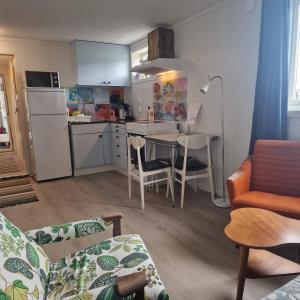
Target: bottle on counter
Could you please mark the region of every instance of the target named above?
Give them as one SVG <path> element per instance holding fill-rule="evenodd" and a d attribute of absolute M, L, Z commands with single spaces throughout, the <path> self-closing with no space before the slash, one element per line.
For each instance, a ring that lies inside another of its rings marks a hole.
<path fill-rule="evenodd" d="M 149 105 L 147 111 L 147 120 L 150 122 L 154 122 L 154 112 L 153 107 L 152 109 Z"/>

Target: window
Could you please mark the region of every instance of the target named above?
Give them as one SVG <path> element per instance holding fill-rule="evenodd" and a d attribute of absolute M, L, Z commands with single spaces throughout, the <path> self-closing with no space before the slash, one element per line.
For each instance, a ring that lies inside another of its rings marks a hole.
<path fill-rule="evenodd" d="M 133 67 L 137 65 L 141 64 L 147 61 L 148 59 L 148 47 L 142 47 L 144 48 L 135 51 L 131 53 L 131 58 L 132 64 L 131 66 Z"/>
<path fill-rule="evenodd" d="M 148 59 L 148 51 L 147 38 L 136 43 L 131 46 L 131 67 L 133 67 L 143 63 L 147 61 Z M 135 82 L 148 79 L 152 79 L 154 75 L 149 75 L 138 73 L 132 72 L 132 82 Z"/>
<path fill-rule="evenodd" d="M 291 57 L 290 66 L 290 72 L 289 95 L 289 110 L 300 110 L 300 0 L 294 0 L 294 11 L 292 29 Z"/>

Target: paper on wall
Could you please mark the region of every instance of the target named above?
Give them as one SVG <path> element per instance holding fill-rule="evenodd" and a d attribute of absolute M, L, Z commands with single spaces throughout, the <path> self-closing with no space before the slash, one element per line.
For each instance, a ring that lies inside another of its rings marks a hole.
<path fill-rule="evenodd" d="M 202 105 L 202 103 L 197 103 L 193 102 L 189 107 L 187 115 L 187 118 L 186 123 L 190 125 L 194 125 L 195 124 L 200 110 Z"/>

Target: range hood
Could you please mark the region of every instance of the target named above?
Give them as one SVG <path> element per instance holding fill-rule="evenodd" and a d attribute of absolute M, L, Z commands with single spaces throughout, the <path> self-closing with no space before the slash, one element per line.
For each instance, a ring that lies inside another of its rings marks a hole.
<path fill-rule="evenodd" d="M 152 60 L 136 66 L 132 68 L 131 67 L 131 72 L 141 73 L 146 74 L 157 75 L 161 73 L 172 71 L 176 71 L 180 70 L 180 60 L 175 58 L 158 58 L 153 60 Z"/>

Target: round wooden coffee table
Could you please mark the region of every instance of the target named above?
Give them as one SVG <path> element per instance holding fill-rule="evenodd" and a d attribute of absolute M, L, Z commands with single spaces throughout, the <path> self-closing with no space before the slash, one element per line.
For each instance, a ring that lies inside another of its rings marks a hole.
<path fill-rule="evenodd" d="M 242 300 L 246 278 L 258 278 L 279 276 L 295 274 L 300 274 L 300 265 L 266 250 L 278 247 L 289 245 L 300 245 L 300 221 L 288 218 L 267 210 L 255 208 L 242 208 L 231 211 L 231 221 L 224 229 L 226 236 L 236 244 L 240 246 L 240 265 L 239 270 L 237 291 L 236 300 Z"/>

